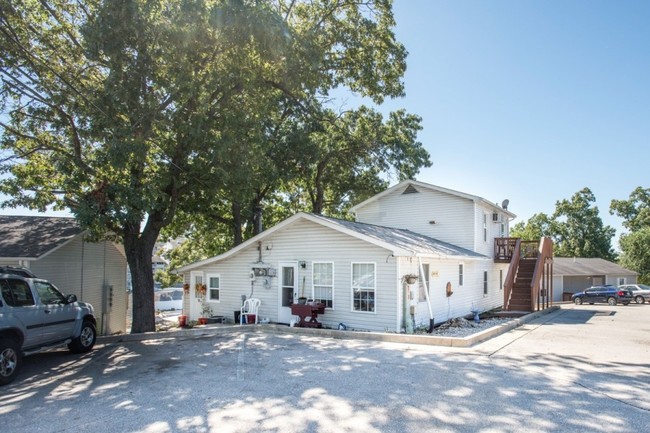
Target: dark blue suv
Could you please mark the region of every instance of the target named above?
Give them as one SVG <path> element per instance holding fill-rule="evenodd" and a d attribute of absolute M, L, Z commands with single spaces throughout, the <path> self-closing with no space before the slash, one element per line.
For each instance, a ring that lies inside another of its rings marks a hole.
<path fill-rule="evenodd" d="M 585 303 L 593 304 L 599 302 L 605 302 L 613 306 L 620 302 L 625 305 L 628 305 L 634 298 L 632 293 L 630 290 L 622 289 L 609 285 L 602 286 L 593 286 L 584 290 L 584 291 L 573 294 L 571 300 L 578 305 Z"/>

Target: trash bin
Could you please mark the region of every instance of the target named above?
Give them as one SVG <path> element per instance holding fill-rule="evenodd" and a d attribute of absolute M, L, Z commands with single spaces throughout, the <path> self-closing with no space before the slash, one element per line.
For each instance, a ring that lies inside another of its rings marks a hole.
<path fill-rule="evenodd" d="M 239 310 L 235 310 L 234 313 L 234 318 L 235 324 L 239 324 L 240 322 L 240 317 L 241 311 Z"/>

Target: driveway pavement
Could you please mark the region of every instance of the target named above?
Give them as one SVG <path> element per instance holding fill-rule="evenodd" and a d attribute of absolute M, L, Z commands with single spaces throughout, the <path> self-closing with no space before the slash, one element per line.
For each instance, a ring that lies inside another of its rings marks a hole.
<path fill-rule="evenodd" d="M 95 351 L 80 358 L 62 350 L 28 357 L 17 381 L 0 389 L 0 418 L 3 432 L 236 432 L 350 432 L 650 432 L 650 304 L 623 306 L 567 306 L 472 348 L 441 347 L 356 340 L 341 340 L 302 334 L 258 332 L 238 327 L 227 333 L 100 344 Z"/>

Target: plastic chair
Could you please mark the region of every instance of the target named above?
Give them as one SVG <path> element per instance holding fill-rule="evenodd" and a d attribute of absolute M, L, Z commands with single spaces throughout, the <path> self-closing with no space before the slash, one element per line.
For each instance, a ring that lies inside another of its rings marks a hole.
<path fill-rule="evenodd" d="M 254 298 L 250 298 L 245 300 L 243 305 L 240 311 L 240 324 L 244 324 L 244 320 L 246 320 L 246 323 L 252 323 L 248 319 L 250 315 L 255 315 L 255 324 L 259 323 L 258 322 L 258 310 L 262 300 Z"/>

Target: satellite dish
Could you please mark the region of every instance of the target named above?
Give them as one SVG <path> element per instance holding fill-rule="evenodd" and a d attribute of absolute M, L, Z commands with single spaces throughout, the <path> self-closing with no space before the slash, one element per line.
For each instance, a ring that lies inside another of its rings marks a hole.
<path fill-rule="evenodd" d="M 506 200 L 503 200 L 502 204 L 502 208 L 505 210 L 507 210 L 509 204 L 509 200 L 508 199 L 504 199 Z"/>

